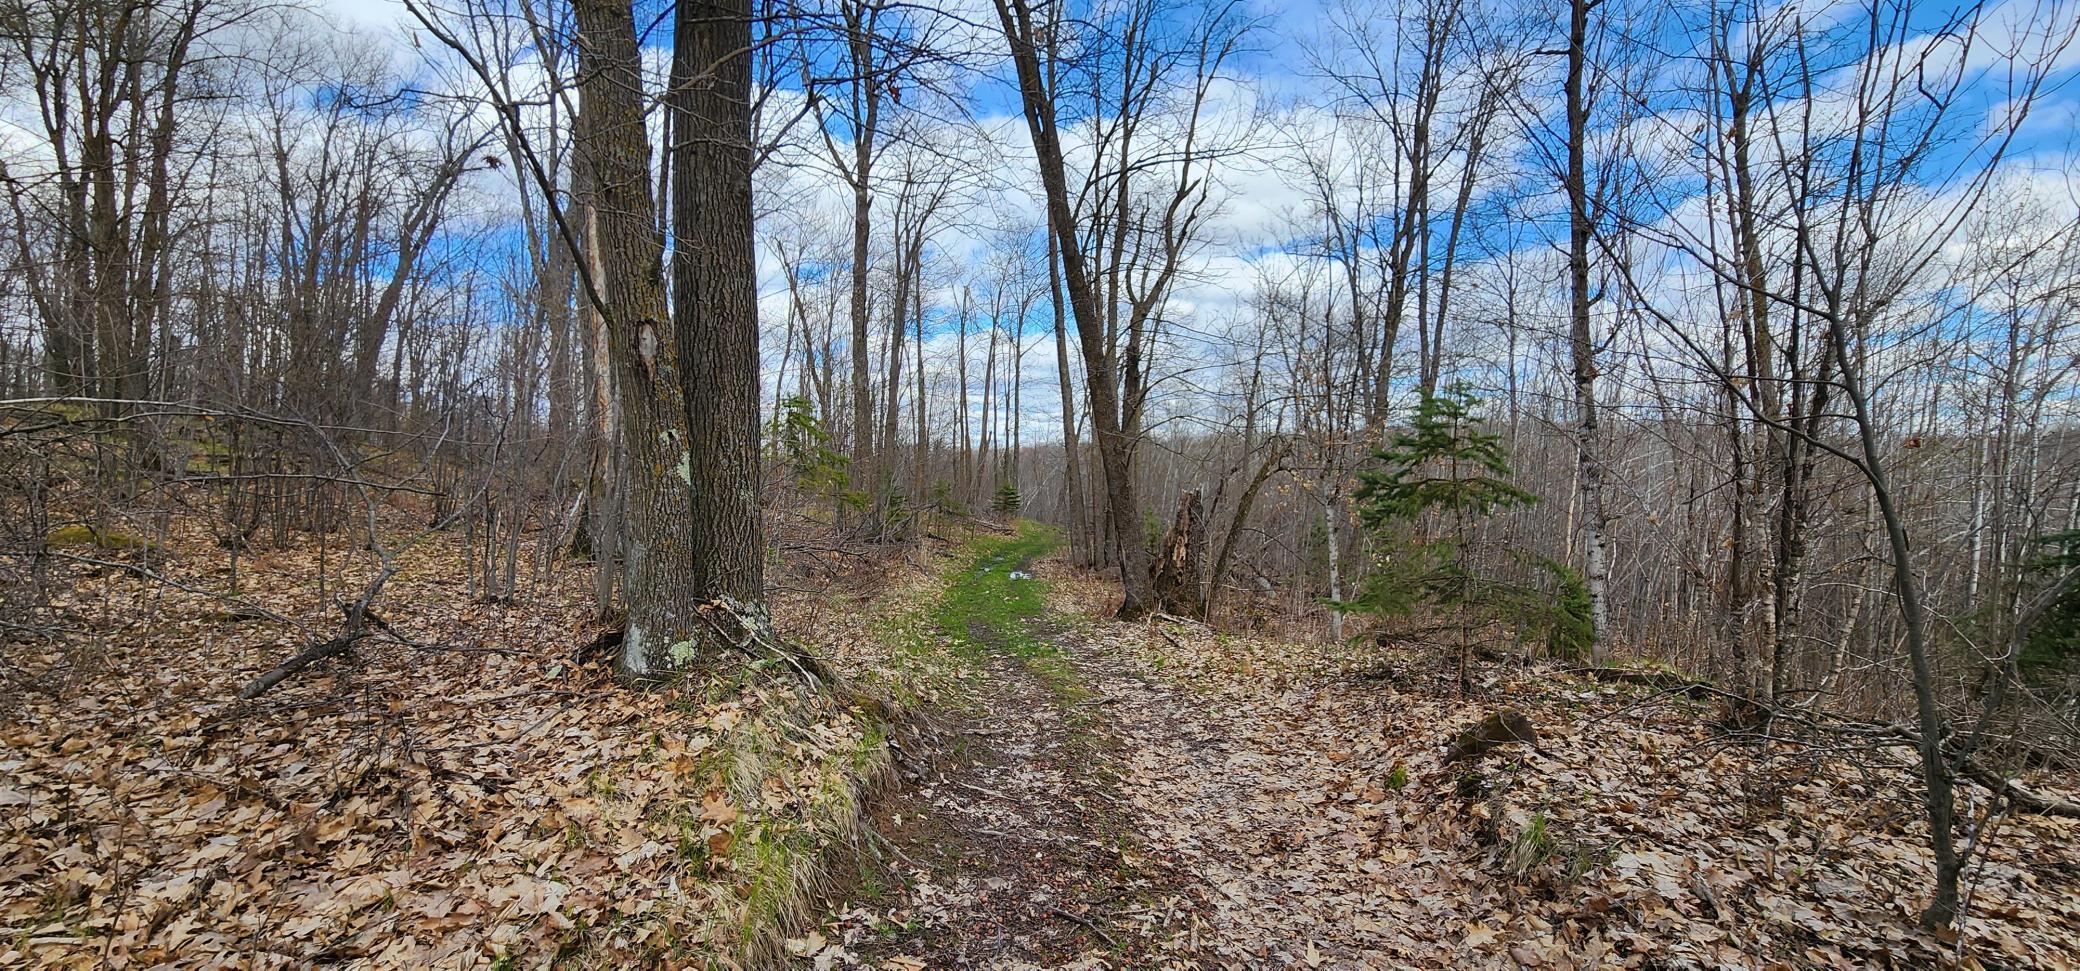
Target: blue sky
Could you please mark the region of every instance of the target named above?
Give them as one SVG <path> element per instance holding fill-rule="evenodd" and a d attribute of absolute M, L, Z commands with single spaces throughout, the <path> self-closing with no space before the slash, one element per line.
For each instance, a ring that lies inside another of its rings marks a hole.
<path fill-rule="evenodd" d="M 1337 46 L 1340 24 L 1373 29 L 1391 43 L 1393 6 L 1334 0 L 1288 4 L 1259 0 L 1236 10 L 1261 25 L 1252 42 L 1231 62 L 1223 109 L 1254 122 L 1274 118 L 1277 130 L 1254 134 L 1253 152 L 1220 167 L 1217 215 L 1171 303 L 1179 324 L 1172 365 L 1182 390 L 1192 385 L 1185 375 L 1232 348 L 1202 337 L 1248 316 L 1257 279 L 1293 273 L 1307 262 L 1308 240 L 1318 227 L 1296 168 L 1305 152 L 1319 149 L 1339 110 L 1320 71 Z M 950 367 L 950 325 L 960 286 L 977 286 L 990 253 L 991 233 L 1023 224 L 1027 233 L 1037 231 L 1037 211 L 1023 128 L 1000 60 L 964 78 L 957 112 L 979 119 L 997 143 L 988 149 L 996 184 L 980 189 L 969 219 L 942 228 L 932 249 L 937 286 L 929 315 L 935 360 Z M 1926 168 L 1931 196 L 1941 196 L 1944 180 L 1983 161 L 1988 120 L 1998 118 L 2017 62 L 2000 55 L 2072 26 L 2080 10 L 2074 0 L 2006 0 L 1983 9 L 1958 113 L 1960 137 L 1945 146 Z M 1697 7 L 1617 3 L 1606 11 L 1635 11 L 1628 38 L 1602 53 L 1614 63 L 1647 53 L 1659 59 L 1636 125 L 1649 144 L 1678 148 L 1700 123 L 1683 84 L 1695 70 Z M 2048 199 L 2073 186 L 2080 116 L 2080 45 L 2072 45 L 2054 63 L 2031 116 L 2008 151 L 2010 172 L 2036 181 Z M 1514 250 L 1531 262 L 1549 259 L 1558 201 L 1534 151 L 1507 139 L 1495 152 L 1516 156 L 1507 168 L 1480 182 L 1486 204 L 1511 203 L 1516 218 L 1480 220 L 1469 239 L 1469 256 Z M 1821 56 L 1839 67 L 1837 79 L 1869 52 L 1851 23 L 1869 8 L 1856 2 L 1767 5 L 1766 12 L 1846 25 Z M 1947 58 L 1958 46 L 1941 32 L 1957 25 L 1963 7 L 1907 3 L 1903 46 Z M 1563 4 L 1535 3 L 1491 8 L 1492 15 L 1515 23 L 1529 46 L 1558 46 Z M 1045 437 L 1055 426 L 1052 352 L 1033 355 L 1028 364 L 1029 436 Z M 804 170 L 784 179 L 794 205 L 834 212 L 787 215 L 842 219 L 842 201 L 832 178 Z M 408 18 L 394 0 L 323 0 L 341 20 L 381 29 Z M 1651 186 L 1658 203 L 1678 223 L 1701 187 L 1692 176 L 1668 172 Z M 1540 61 L 1527 103 L 1532 112 L 1549 111 L 1557 95 L 1556 56 Z M 777 264 L 769 260 L 761 280 L 774 339 L 785 307 Z M 962 0 L 959 16 L 987 24 L 994 16 L 988 4 Z M 769 219 L 767 232 L 795 232 L 790 219 Z M 1777 107 L 1789 113 L 1798 97 L 1787 90 Z M 1045 305 L 1034 308 L 1034 325 L 1050 318 Z"/>

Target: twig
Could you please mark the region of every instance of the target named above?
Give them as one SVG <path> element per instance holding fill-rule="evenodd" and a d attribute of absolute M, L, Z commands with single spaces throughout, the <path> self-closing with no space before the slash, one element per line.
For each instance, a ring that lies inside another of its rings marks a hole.
<path fill-rule="evenodd" d="M 746 604 L 726 595 L 697 606 L 696 613 L 723 642 L 752 658 L 773 657 L 792 667 L 807 685 L 819 691 L 835 680 L 827 665 L 819 658 L 798 646 L 784 641 L 774 628 L 767 610 L 761 604 Z"/>
<path fill-rule="evenodd" d="M 946 783 L 986 797 L 1006 802 L 1016 803 L 1017 801 L 1001 793 L 957 780 L 947 779 Z"/>
<path fill-rule="evenodd" d="M 1211 626 L 1203 621 L 1166 612 L 1157 611 L 1150 615 L 1150 620 L 1170 622 L 1203 629 L 1207 629 Z"/>
<path fill-rule="evenodd" d="M 1060 908 L 1050 906 L 1046 908 L 1049 913 L 1072 921 L 1090 930 L 1105 942 L 1108 947 L 1118 950 L 1119 945 L 1103 928 L 1085 918 Z"/>
<path fill-rule="evenodd" d="M 864 832 L 868 834 L 872 839 L 888 849 L 896 856 L 914 869 L 921 871 L 925 869 L 922 865 L 908 855 L 897 845 L 870 825 L 869 825 L 863 827 Z"/>

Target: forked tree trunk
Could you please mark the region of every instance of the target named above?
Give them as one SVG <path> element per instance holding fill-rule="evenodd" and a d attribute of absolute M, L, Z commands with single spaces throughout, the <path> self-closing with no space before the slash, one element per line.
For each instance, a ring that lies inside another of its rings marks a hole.
<path fill-rule="evenodd" d="M 1041 44 L 1052 44 L 1053 32 L 1035 21 L 1033 8 L 1024 0 L 997 0 L 997 9 L 1019 80 L 1023 107 L 1044 192 L 1049 230 L 1056 240 L 1061 271 L 1084 356 L 1089 411 L 1105 492 L 1105 509 L 1112 526 L 1123 591 L 1122 603 L 1116 614 L 1122 619 L 1139 619 L 1155 606 L 1149 586 L 1151 557 L 1137 529 L 1140 517 L 1131 462 L 1138 431 L 1130 425 L 1132 402 L 1122 400 L 1118 348 L 1107 345 L 1106 312 L 1099 300 L 1096 276 L 1085 253 L 1067 183 L 1068 167 L 1055 116 L 1052 86 L 1042 77 Z"/>
<path fill-rule="evenodd" d="M 760 497 L 760 368 L 751 174 L 753 165 L 751 0 L 681 0 L 675 32 L 674 83 L 666 101 L 681 137 L 669 147 L 672 177 L 674 331 L 684 367 L 679 371 L 689 434 L 681 473 L 690 489 L 692 544 L 686 552 L 695 587 L 705 601 L 726 596 L 749 606 L 762 603 L 764 552 Z"/>

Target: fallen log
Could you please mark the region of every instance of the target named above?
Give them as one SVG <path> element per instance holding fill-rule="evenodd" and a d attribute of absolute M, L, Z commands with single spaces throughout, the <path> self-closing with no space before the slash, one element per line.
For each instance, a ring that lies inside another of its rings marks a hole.
<path fill-rule="evenodd" d="M 1973 761 L 1967 759 L 1962 767 L 1966 778 L 2004 797 L 2017 806 L 2036 814 L 2080 819 L 2080 802 L 2059 798 L 2024 788 L 2012 780 Z"/>
<path fill-rule="evenodd" d="M 2080 802 L 2038 792 L 2019 784 L 2013 779 L 1980 763 L 1968 755 L 1945 751 L 1945 759 L 1955 775 L 1970 781 L 2008 800 L 2016 806 L 2034 814 L 2080 818 Z M 1886 724 L 1873 727 L 1880 738 L 1896 746 L 1918 748 L 1921 738 L 1918 733 L 1902 725 Z"/>
<path fill-rule="evenodd" d="M 240 694 L 241 699 L 250 700 L 264 693 L 313 663 L 345 652 L 360 640 L 368 636 L 368 632 L 364 630 L 346 633 L 308 648 L 251 682 Z"/>

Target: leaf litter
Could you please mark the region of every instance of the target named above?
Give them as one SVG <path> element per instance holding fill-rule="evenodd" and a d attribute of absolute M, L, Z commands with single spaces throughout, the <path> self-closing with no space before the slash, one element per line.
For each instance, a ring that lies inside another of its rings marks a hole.
<path fill-rule="evenodd" d="M 1703 706 L 1634 686 L 1587 681 L 1552 665 L 1493 664 L 1491 684 L 1471 700 L 1454 696 L 1455 673 L 1417 652 L 1300 644 L 1220 632 L 1175 618 L 1130 625 L 1105 620 L 1118 595 L 1112 582 L 1047 560 L 1033 568 L 1050 586 L 1051 644 L 1075 690 L 1035 697 L 1031 672 L 991 656 L 975 667 L 971 706 L 939 746 L 982 754 L 921 770 L 905 805 L 940 824 L 894 832 L 898 885 L 852 895 L 830 914 L 804 964 L 903 967 L 890 954 L 936 967 L 1513 968 L 2072 968 L 2080 951 L 2080 832 L 2073 819 L 2005 814 L 1985 822 L 1985 854 L 1971 875 L 1971 916 L 1956 938 L 1937 938 L 1914 928 L 1930 868 L 1910 771 L 1880 752 L 1838 757 L 1783 740 L 1760 746 L 1726 738 Z M 1021 844 L 1058 834 L 1064 809 L 1106 818 L 1145 862 L 1151 906 L 1120 906 L 1109 882 L 1064 887 L 1059 861 L 1014 865 Z M 1500 708 L 1521 710 L 1540 726 L 1540 747 L 1502 746 L 1471 770 L 1443 759 L 1452 736 Z M 1038 772 L 1030 750 L 1060 734 L 1098 739 L 1067 771 Z M 1062 911 L 1085 915 L 1092 926 L 1063 939 Z"/>
<path fill-rule="evenodd" d="M 1857 757 L 1725 739 L 1696 705 L 1539 666 L 1497 665 L 1479 698 L 1453 698 L 1448 674 L 1417 653 L 1303 645 L 1176 621 L 1105 622 L 1111 584 L 1048 559 L 998 564 L 1036 576 L 1048 613 L 1022 626 L 1014 650 L 958 644 L 934 623 L 933 606 L 963 550 L 924 573 L 887 565 L 779 598 L 780 623 L 905 716 L 891 746 L 877 717 L 763 682 L 631 693 L 577 649 L 595 634 L 587 568 L 559 569 L 520 606 L 466 602 L 458 548 L 433 544 L 412 552 L 381 607 L 417 645 L 375 638 L 250 703 L 236 689 L 305 643 L 296 629 L 228 614 L 221 602 L 108 568 L 59 577 L 69 640 L 8 645 L 19 678 L 0 702 L 0 965 L 425 967 L 794 962 L 808 967 L 1537 967 L 2073 967 L 2080 945 L 2080 828 L 2069 819 L 1998 813 L 1968 792 L 1985 851 L 1969 878 L 1971 915 L 1953 941 L 1913 930 L 1929 866 L 1908 772 L 1868 752 Z M 311 550 L 290 550 L 248 564 L 259 605 L 319 629 L 333 620 Z M 1504 747 L 1469 772 L 1441 760 L 1450 735 L 1507 705 L 1539 724 L 1541 751 Z M 199 589 L 223 584 L 218 555 L 179 556 L 186 536 L 158 568 Z M 773 862 L 847 858 L 867 860 L 831 894 L 831 874 L 775 872 Z M 330 585 L 352 584 L 372 567 L 334 553 Z M 898 784 L 870 799 L 887 749 L 898 755 Z M 822 897 L 822 920 L 791 918 Z"/>
<path fill-rule="evenodd" d="M 296 628 L 228 616 L 222 601 L 112 569 L 59 575 L 57 611 L 72 622 L 67 641 L 9 645 L 9 663 L 37 677 L 0 707 L 0 925 L 0 966 L 304 966 L 321 961 L 387 968 L 548 962 L 684 964 L 775 950 L 793 896 L 813 895 L 815 873 L 774 873 L 768 860 L 816 860 L 847 839 L 860 788 L 873 774 L 880 733 L 859 710 L 811 698 L 784 681 L 632 691 L 614 684 L 603 657 L 580 655 L 596 633 L 588 568 L 560 568 L 520 606 L 467 602 L 459 548 L 444 541 L 412 550 L 377 609 L 414 644 L 374 637 L 252 702 L 235 700 L 240 687 L 304 645 Z M 248 600 L 321 631 L 338 620 L 320 598 L 315 550 L 266 553 L 244 567 Z M 827 612 L 811 597 L 776 604 L 784 624 L 817 633 L 811 645 L 863 635 L 875 611 Z M 154 566 L 197 590 L 225 586 L 222 555 L 211 551 Z M 331 589 L 362 581 L 374 566 L 332 551 Z M 207 536 L 189 536 L 186 548 L 207 551 Z"/>

